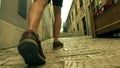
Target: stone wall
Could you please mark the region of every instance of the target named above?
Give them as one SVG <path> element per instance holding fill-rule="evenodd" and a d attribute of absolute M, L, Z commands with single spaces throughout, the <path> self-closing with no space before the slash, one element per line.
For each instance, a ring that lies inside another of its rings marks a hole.
<path fill-rule="evenodd" d="M 0 48 L 12 47 L 17 45 L 22 34 L 27 28 L 28 26 L 28 15 L 27 13 L 27 18 L 25 19 L 21 16 L 18 14 L 18 4 L 19 0 L 1 0 L 0 15 L 0 46 L 1 46 Z M 52 17 L 54 17 L 53 12 L 53 8 L 51 4 L 49 4 L 45 9 L 44 13 L 43 14 L 42 21 L 41 19 L 40 24 L 38 30 L 38 34 L 40 35 L 40 39 L 43 40 L 48 39 L 46 38 L 51 38 L 53 33 L 52 30 L 53 32 L 52 28 L 53 30 L 53 22 L 54 18 Z M 28 14 L 29 7 L 33 0 L 27 0 L 27 12 Z"/>

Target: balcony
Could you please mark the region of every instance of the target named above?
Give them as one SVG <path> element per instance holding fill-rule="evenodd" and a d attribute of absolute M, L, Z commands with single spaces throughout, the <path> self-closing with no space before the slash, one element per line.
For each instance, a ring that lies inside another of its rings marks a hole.
<path fill-rule="evenodd" d="M 118 1 L 118 3 L 114 5 L 113 5 L 109 8 L 103 12 L 99 15 L 94 18 L 94 32 L 96 37 L 103 36 L 112 36 L 117 33 L 120 32 L 120 8 L 119 10 L 120 5 L 120 1 Z"/>

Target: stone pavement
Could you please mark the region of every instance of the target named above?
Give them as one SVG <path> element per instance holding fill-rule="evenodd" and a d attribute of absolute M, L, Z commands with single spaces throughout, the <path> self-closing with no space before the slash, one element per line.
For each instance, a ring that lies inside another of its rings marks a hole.
<path fill-rule="evenodd" d="M 120 39 L 118 38 L 93 38 L 89 36 L 85 36 L 81 37 L 64 37 L 59 39 L 64 43 L 64 48 L 59 50 L 52 50 L 52 43 L 53 39 L 49 39 L 42 42 L 42 46 L 45 54 L 47 63 L 45 65 L 41 66 L 29 66 L 25 64 L 22 58 L 18 53 L 16 47 L 3 49 L 0 50 L 0 68 L 120 68 Z"/>

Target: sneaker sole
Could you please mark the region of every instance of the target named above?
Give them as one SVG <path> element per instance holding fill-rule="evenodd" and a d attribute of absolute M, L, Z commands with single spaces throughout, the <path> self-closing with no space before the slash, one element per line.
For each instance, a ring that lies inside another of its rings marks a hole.
<path fill-rule="evenodd" d="M 34 40 L 30 39 L 26 39 L 22 41 L 18 46 L 18 51 L 23 58 L 26 64 L 33 65 L 41 65 L 45 64 L 45 60 L 39 55 L 37 44 Z"/>

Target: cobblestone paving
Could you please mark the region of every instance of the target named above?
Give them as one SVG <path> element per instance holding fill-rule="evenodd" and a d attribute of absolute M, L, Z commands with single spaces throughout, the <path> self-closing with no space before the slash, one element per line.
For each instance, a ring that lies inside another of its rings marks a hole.
<path fill-rule="evenodd" d="M 25 64 L 21 56 L 19 55 L 17 50 L 16 47 L 5 49 L 1 49 L 0 52 L 0 68 L 120 68 L 120 39 L 118 38 L 93 38 L 89 36 L 86 36 L 82 37 L 64 37 L 59 39 L 64 43 L 64 48 L 59 50 L 52 50 L 52 45 L 53 39 L 49 39 L 45 41 L 42 42 L 42 46 L 45 54 L 47 63 L 45 65 L 41 66 L 29 66 Z"/>

